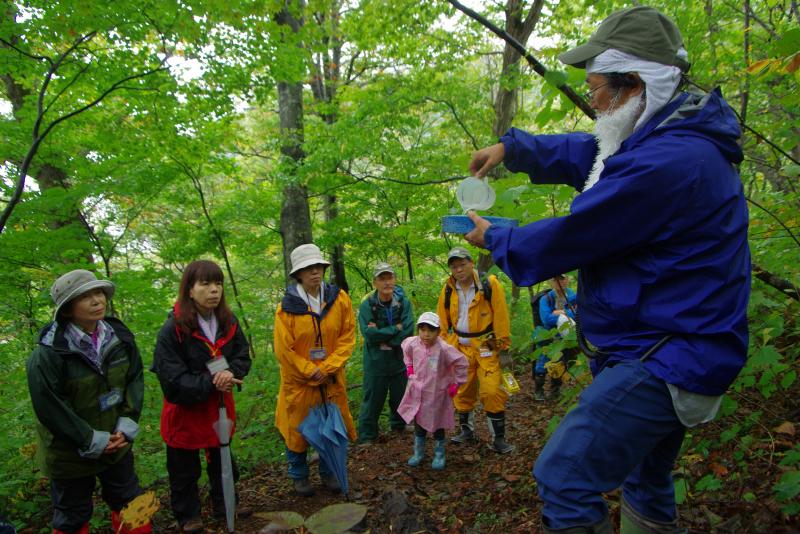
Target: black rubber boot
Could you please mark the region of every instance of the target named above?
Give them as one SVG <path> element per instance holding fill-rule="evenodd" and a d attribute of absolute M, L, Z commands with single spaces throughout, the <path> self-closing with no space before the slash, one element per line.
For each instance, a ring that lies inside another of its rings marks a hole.
<path fill-rule="evenodd" d="M 488 446 L 496 452 L 502 454 L 506 454 L 511 452 L 516 448 L 512 445 L 507 443 L 504 438 L 505 434 L 505 416 L 504 412 L 492 413 L 487 412 L 487 416 L 492 436 L 492 443 Z"/>
<path fill-rule="evenodd" d="M 474 424 L 473 413 L 471 412 L 458 412 L 459 419 L 460 433 L 451 437 L 451 442 L 458 443 L 472 442 L 476 440 L 474 432 Z"/>
<path fill-rule="evenodd" d="M 534 375 L 534 400 L 539 401 L 544 401 L 545 399 L 544 390 L 546 375 Z"/>
<path fill-rule="evenodd" d="M 560 389 L 562 384 L 562 380 L 560 379 L 551 378 L 551 382 L 547 397 L 548 401 L 557 402 L 560 396 Z"/>

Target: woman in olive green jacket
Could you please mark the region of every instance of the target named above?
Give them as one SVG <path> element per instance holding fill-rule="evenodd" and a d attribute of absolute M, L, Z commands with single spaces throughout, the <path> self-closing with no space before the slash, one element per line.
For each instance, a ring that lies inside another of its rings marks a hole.
<path fill-rule="evenodd" d="M 87 533 L 92 512 L 92 498 L 96 478 L 100 480 L 103 498 L 112 510 L 112 525 L 115 532 L 143 534 L 152 532 L 150 524 L 132 530 L 121 526 L 119 511 L 142 492 L 134 470 L 131 446 L 139 430 L 138 421 L 142 406 L 144 384 L 141 358 L 132 334 L 120 320 L 105 317 L 107 303 L 116 289 L 111 282 L 97 279 L 93 273 L 83 270 L 74 270 L 60 277 L 51 288 L 51 295 L 56 305 L 53 322 L 43 328 L 38 343 L 27 363 L 29 391 L 37 419 L 38 455 L 45 473 L 50 477 L 53 508 L 53 533 Z"/>

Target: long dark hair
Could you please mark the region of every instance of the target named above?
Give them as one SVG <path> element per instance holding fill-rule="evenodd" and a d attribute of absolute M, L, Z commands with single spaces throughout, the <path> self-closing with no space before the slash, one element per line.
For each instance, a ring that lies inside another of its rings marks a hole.
<path fill-rule="evenodd" d="M 217 282 L 224 283 L 224 276 L 220 267 L 214 262 L 206 260 L 196 260 L 186 266 L 181 279 L 176 307 L 175 321 L 182 332 L 188 334 L 198 329 L 197 311 L 193 301 L 190 297 L 190 292 L 197 281 Z M 227 330 L 233 322 L 233 314 L 226 302 L 224 289 L 218 305 L 214 310 L 221 331 Z"/>

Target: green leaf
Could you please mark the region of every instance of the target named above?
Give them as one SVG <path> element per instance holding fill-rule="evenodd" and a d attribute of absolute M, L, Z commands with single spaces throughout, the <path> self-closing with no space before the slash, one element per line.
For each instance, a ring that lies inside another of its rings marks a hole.
<path fill-rule="evenodd" d="M 674 486 L 675 500 L 676 504 L 681 505 L 685 502 L 686 497 L 689 491 L 689 485 L 685 478 L 676 478 L 674 481 Z"/>
<path fill-rule="evenodd" d="M 793 28 L 783 34 L 779 40 L 774 43 L 773 48 L 773 54 L 778 57 L 787 57 L 799 51 L 800 51 L 800 28 Z"/>
<path fill-rule="evenodd" d="M 722 399 L 718 417 L 720 418 L 729 416 L 735 412 L 738 408 L 738 403 L 728 395 L 724 395 Z"/>
<path fill-rule="evenodd" d="M 289 511 L 277 511 L 263 514 L 259 513 L 255 515 L 270 522 L 266 526 L 259 531 L 259 534 L 269 534 L 296 529 L 304 526 L 304 520 L 303 516 L 295 512 Z"/>
<path fill-rule="evenodd" d="M 777 500 L 784 502 L 791 500 L 800 495 L 800 471 L 796 470 L 783 473 L 779 481 L 773 487 L 773 491 L 775 492 Z"/>
<path fill-rule="evenodd" d="M 550 70 L 545 73 L 544 79 L 550 84 L 557 87 L 567 82 L 568 76 L 566 72 L 559 70 Z"/>
<path fill-rule="evenodd" d="M 546 430 L 546 435 L 549 437 L 555 430 L 560 422 L 561 417 L 557 415 L 553 415 L 548 423 Z"/>
<path fill-rule="evenodd" d="M 363 519 L 367 511 L 367 507 L 363 505 L 352 503 L 340 503 L 327 506 L 315 513 L 306 520 L 305 525 L 308 530 L 314 534 L 334 534 L 344 532 L 356 525 Z"/>
<path fill-rule="evenodd" d="M 722 482 L 713 475 L 709 474 L 700 479 L 695 486 L 695 491 L 699 493 L 707 491 L 714 491 L 719 490 L 722 486 Z"/>
<path fill-rule="evenodd" d="M 737 424 L 724 431 L 720 435 L 720 442 L 724 444 L 733 439 L 737 436 L 741 425 Z"/>
<path fill-rule="evenodd" d="M 751 503 L 756 501 L 756 495 L 752 492 L 746 492 L 742 497 L 742 498 L 745 502 L 749 502 Z"/>
<path fill-rule="evenodd" d="M 795 178 L 800 177 L 800 165 L 794 164 L 787 164 L 781 169 L 787 176 L 791 178 Z"/>
<path fill-rule="evenodd" d="M 783 357 L 772 345 L 766 345 L 759 348 L 749 359 L 748 364 L 756 368 L 764 368 L 772 366 L 781 361 Z"/>
<path fill-rule="evenodd" d="M 780 384 L 784 389 L 788 389 L 796 380 L 797 374 L 795 370 L 791 370 L 783 375 Z"/>
<path fill-rule="evenodd" d="M 779 463 L 779 465 L 784 466 L 789 466 L 796 465 L 800 464 L 800 445 L 796 445 L 794 449 L 786 452 L 783 459 Z"/>

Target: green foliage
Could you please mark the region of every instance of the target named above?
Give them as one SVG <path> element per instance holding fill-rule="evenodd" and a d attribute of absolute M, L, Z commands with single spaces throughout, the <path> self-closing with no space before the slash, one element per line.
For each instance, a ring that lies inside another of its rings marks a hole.
<path fill-rule="evenodd" d="M 700 479 L 694 486 L 694 491 L 697 493 L 701 493 L 709 491 L 714 491 L 719 490 L 722 486 L 722 482 L 713 475 L 709 474 Z"/>
<path fill-rule="evenodd" d="M 280 458 L 282 443 L 272 424 L 279 369 L 272 353 L 272 321 L 284 287 L 280 214 L 283 188 L 289 181 L 307 187 L 315 241 L 328 253 L 341 244 L 354 304 L 371 288 L 371 269 L 376 261 L 391 261 L 417 312 L 434 309 L 447 269 L 443 254 L 462 239 L 439 233 L 439 217 L 459 211 L 453 194 L 474 150 L 495 141 L 493 99 L 499 88 L 519 88 L 514 126 L 543 133 L 591 129 L 591 125 L 555 87 L 564 82 L 582 92 L 585 71 L 559 65 L 557 54 L 587 36 L 602 17 L 628 3 L 617 0 L 562 2 L 548 7 L 534 31 L 536 57 L 553 70 L 542 80 L 525 68 L 500 80 L 499 45 L 483 29 L 460 16 L 445 2 L 362 0 L 344 6 L 332 0 L 309 0 L 300 32 L 292 34 L 273 17 L 285 3 L 276 1 L 94 2 L 65 1 L 10 3 L 0 26 L 0 37 L 18 48 L 0 47 L 0 69 L 14 84 L 5 84 L 8 112 L 1 116 L 0 208 L 9 198 L 37 116 L 37 96 L 49 63 L 33 56 L 57 57 L 81 36 L 94 35 L 63 63 L 45 92 L 45 124 L 92 101 L 120 79 L 164 64 L 164 68 L 117 88 L 98 105 L 59 124 L 40 147 L 28 176 L 29 186 L 0 241 L 0 425 L 7 429 L 0 439 L 0 510 L 14 510 L 17 526 L 47 522 L 47 485 L 32 460 L 34 417 L 27 398 L 24 362 L 51 313 L 49 286 L 64 270 L 85 266 L 113 279 L 118 288 L 113 310 L 133 329 L 147 366 L 151 362 L 154 338 L 174 300 L 182 267 L 198 257 L 229 261 L 226 284 L 230 304 L 246 326 L 257 358 L 237 401 L 239 420 L 234 449 L 244 472 Z M 790 13 L 774 2 L 754 1 L 750 5 L 763 23 L 746 28 L 739 6 L 724 4 L 659 2 L 650 3 L 671 15 L 682 29 L 695 81 L 706 87 L 720 85 L 733 108 L 746 113 L 747 123 L 788 153 L 798 146 L 800 90 L 800 34 Z M 745 367 L 722 402 L 715 435 L 687 435 L 684 454 L 708 458 L 728 446 L 742 478 L 746 479 L 751 465 L 770 461 L 760 445 L 768 411 L 753 407 L 775 403 L 798 386 L 798 302 L 756 280 L 749 305 L 751 342 Z M 754 263 L 797 286 L 800 282 L 798 247 L 789 232 L 797 229 L 800 167 L 754 135 L 745 132 L 741 174 L 746 193 L 770 212 L 751 207 L 750 244 Z M 518 218 L 522 223 L 567 214 L 575 192 L 566 186 L 532 186 L 525 175 L 512 175 L 493 182 L 498 199 L 490 214 Z M 147 373 L 143 431 L 137 442 L 137 466 L 144 485 L 163 486 L 164 459 L 158 424 L 162 394 L 153 374 Z M 287 132 L 281 130 L 276 84 L 277 79 L 304 81 L 304 161 L 288 169 L 279 151 Z M 530 349 L 531 312 L 526 288 L 514 299 L 510 282 L 498 269 L 510 303 L 513 350 L 519 363 L 531 362 L 539 353 Z M 782 455 L 783 472 L 772 490 L 787 514 L 796 514 L 797 448 Z M 718 490 L 719 478 L 687 469 L 676 483 L 676 495 Z M 588 373 L 582 356 L 569 371 L 578 379 L 561 394 L 564 405 L 573 406 Z M 309 89 L 323 67 L 339 69 L 327 98 L 320 98 Z M 553 359 L 575 345 L 574 335 L 558 337 L 544 351 Z M 361 381 L 359 345 L 348 365 L 348 381 Z M 493 20 L 505 16 L 499 7 L 487 6 Z M 548 436 L 561 420 L 555 415 L 546 426 Z M 748 60 L 743 59 L 744 36 L 749 36 Z M 337 215 L 330 216 L 331 194 Z M 355 413 L 360 395 L 351 398 Z"/>

